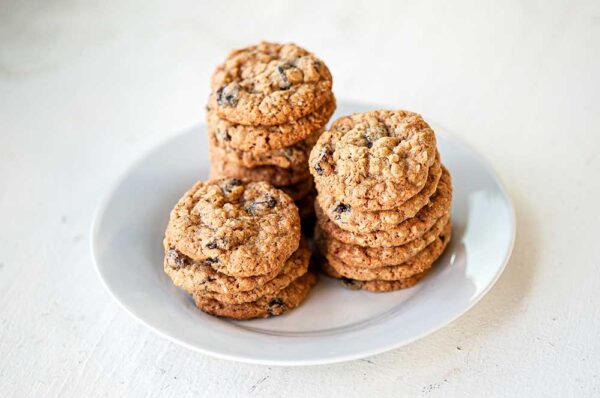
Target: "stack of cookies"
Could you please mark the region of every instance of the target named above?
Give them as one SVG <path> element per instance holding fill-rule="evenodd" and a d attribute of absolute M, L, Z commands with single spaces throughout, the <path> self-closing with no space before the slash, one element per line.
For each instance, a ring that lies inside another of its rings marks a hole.
<path fill-rule="evenodd" d="M 278 315 L 299 305 L 316 282 L 315 274 L 307 272 L 311 253 L 300 233 L 300 220 L 297 207 L 289 196 L 265 182 L 244 182 L 237 179 L 218 179 L 205 182 L 198 182 L 180 199 L 171 213 L 164 241 L 164 269 L 175 284 L 191 294 L 197 307 L 210 314 L 237 319 L 247 319 Z"/>
<path fill-rule="evenodd" d="M 327 275 L 340 279 L 347 287 L 378 292 L 405 288 L 416 284 L 427 272 L 446 247 L 451 237 L 450 211 L 452 198 L 452 187 L 450 175 L 440 161 L 434 132 L 419 114 L 405 111 L 372 111 L 339 118 L 320 138 L 310 154 L 310 171 L 314 177 L 318 194 L 315 203 L 317 222 L 315 233 L 316 246 L 323 258 L 322 269 Z"/>
<path fill-rule="evenodd" d="M 312 214 L 314 197 L 313 182 L 308 169 L 308 154 L 337 106 L 332 91 L 332 77 L 326 65 L 309 52 L 293 44 L 262 43 L 230 52 L 225 62 L 217 67 L 211 79 L 211 93 L 207 110 L 207 115 L 211 160 L 211 178 L 230 177 L 254 181 L 266 181 L 283 190 L 296 201 L 303 219 Z"/>

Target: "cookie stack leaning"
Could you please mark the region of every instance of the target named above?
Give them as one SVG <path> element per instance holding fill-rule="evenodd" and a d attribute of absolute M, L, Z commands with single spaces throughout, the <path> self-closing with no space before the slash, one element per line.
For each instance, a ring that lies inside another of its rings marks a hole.
<path fill-rule="evenodd" d="M 449 243 L 451 236 L 450 212 L 452 199 L 452 186 L 449 172 L 442 164 L 436 146 L 435 133 L 420 115 L 412 112 L 380 110 L 347 116 L 334 121 L 329 130 L 323 133 L 310 154 L 310 171 L 314 177 L 318 193 L 315 203 L 317 222 L 315 230 L 315 243 L 322 257 L 322 271 L 328 275 L 340 279 L 347 287 L 378 292 L 396 290 L 412 286 L 424 277 Z"/>
<path fill-rule="evenodd" d="M 266 182 L 246 182 L 232 178 L 197 182 L 178 202 L 171 213 L 164 240 L 164 270 L 171 278 L 174 284 L 190 293 L 197 307 L 209 314 L 236 319 L 247 319 L 279 315 L 298 306 L 305 298 L 316 281 L 316 276 L 308 271 L 311 253 L 300 232 L 300 220 L 297 207 L 288 195 Z"/>
<path fill-rule="evenodd" d="M 332 90 L 332 77 L 326 65 L 312 54 L 295 44 L 262 43 L 236 50 L 230 53 L 225 62 L 217 67 L 211 79 L 211 92 L 207 109 L 207 117 L 211 159 L 211 178 L 230 177 L 254 181 L 266 181 L 283 190 L 294 199 L 299 208 L 302 219 L 310 218 L 313 213 L 314 187 L 308 168 L 308 154 L 337 106 Z"/>

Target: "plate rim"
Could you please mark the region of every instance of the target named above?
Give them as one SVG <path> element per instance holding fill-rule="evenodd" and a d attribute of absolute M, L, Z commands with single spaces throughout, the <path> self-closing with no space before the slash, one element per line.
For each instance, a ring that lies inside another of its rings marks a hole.
<path fill-rule="evenodd" d="M 273 366 L 306 366 L 330 364 L 350 361 L 373 356 L 410 344 L 446 327 L 475 307 L 480 301 L 495 285 L 504 272 L 513 252 L 516 240 L 517 230 L 517 218 L 514 205 L 503 181 L 486 158 L 464 140 L 434 120 L 428 118 L 428 122 L 433 128 L 437 135 L 456 142 L 468 149 L 498 186 L 508 208 L 511 239 L 501 265 L 489 284 L 476 296 L 469 303 L 465 308 L 435 327 L 409 338 L 385 345 L 370 349 L 363 349 L 351 354 L 332 355 L 319 359 L 310 359 L 292 360 L 286 359 L 274 360 L 227 354 L 194 345 L 179 339 L 157 328 L 140 317 L 120 299 L 104 277 L 98 263 L 95 244 L 100 222 L 108 207 L 110 201 L 120 186 L 133 169 L 151 153 L 156 151 L 175 137 L 189 132 L 205 124 L 201 123 L 181 130 L 161 140 L 142 153 L 127 166 L 109 185 L 94 211 L 90 231 L 89 245 L 94 269 L 106 291 L 113 300 L 122 309 L 138 322 L 167 340 L 193 351 L 216 358 L 245 363 Z"/>

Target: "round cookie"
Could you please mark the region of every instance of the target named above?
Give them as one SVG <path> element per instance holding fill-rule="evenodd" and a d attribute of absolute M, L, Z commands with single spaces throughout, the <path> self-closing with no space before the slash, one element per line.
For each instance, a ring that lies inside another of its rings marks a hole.
<path fill-rule="evenodd" d="M 376 280 L 366 281 L 360 281 L 343 277 L 325 261 L 322 265 L 322 271 L 327 275 L 333 278 L 340 279 L 341 284 L 353 290 L 365 290 L 376 293 L 393 291 L 402 289 L 409 288 L 415 285 L 426 276 L 428 270 L 420 274 L 417 274 L 405 279 L 393 281 Z"/>
<path fill-rule="evenodd" d="M 368 268 L 375 268 L 402 264 L 414 256 L 438 238 L 448 224 L 450 215 L 438 219 L 431 229 L 425 232 L 424 235 L 400 246 L 386 247 L 366 247 L 348 244 L 342 242 L 327 236 L 318 226 L 315 230 L 315 241 L 321 253 L 327 258 L 333 257 L 350 266 Z"/>
<path fill-rule="evenodd" d="M 290 196 L 294 201 L 300 201 L 308 195 L 314 192 L 314 186 L 313 179 L 309 177 L 305 180 L 295 184 L 291 185 L 278 187 L 280 189 Z"/>
<path fill-rule="evenodd" d="M 207 291 L 198 291 L 204 298 L 213 299 L 226 304 L 240 304 L 255 301 L 264 296 L 271 295 L 286 287 L 295 280 L 303 275 L 307 272 L 311 253 L 305 240 L 303 240 L 299 249 L 286 261 L 284 266 L 278 275 L 270 281 L 251 290 L 227 293 L 222 293 Z"/>
<path fill-rule="evenodd" d="M 295 168 L 282 168 L 274 166 L 260 166 L 252 168 L 247 168 L 233 163 L 227 162 L 211 154 L 211 170 L 210 174 L 211 178 L 234 178 L 258 182 L 263 181 L 267 181 L 275 187 L 280 187 L 294 185 L 306 180 L 311 177 L 306 164 L 301 165 Z"/>
<path fill-rule="evenodd" d="M 451 224 L 448 222 L 442 233 L 431 243 L 423 250 L 402 264 L 397 265 L 372 268 L 350 266 L 342 262 L 338 259 L 332 256 L 328 256 L 327 260 L 330 266 L 336 270 L 342 276 L 348 278 L 362 281 L 379 280 L 392 281 L 405 279 L 425 271 L 430 268 L 443 252 L 447 246 L 451 238 Z"/>
<path fill-rule="evenodd" d="M 275 166 L 283 168 L 297 168 L 308 163 L 308 158 L 310 151 L 316 142 L 322 131 L 317 131 L 303 140 L 291 146 L 257 154 L 251 151 L 238 150 L 218 141 L 214 135 L 209 134 L 212 156 L 227 162 L 236 164 L 250 168 L 258 166 Z"/>
<path fill-rule="evenodd" d="M 218 116 L 231 122 L 247 125 L 275 125 L 287 123 L 300 118 L 311 113 L 324 104 L 331 94 L 332 84 L 332 76 L 326 65 L 306 50 L 294 44 L 282 44 L 263 42 L 259 44 L 232 51 L 223 64 L 219 65 L 214 72 L 211 79 L 211 93 L 209 99 L 209 106 Z"/>
<path fill-rule="evenodd" d="M 250 291 L 264 285 L 276 277 L 282 270 L 275 268 L 271 272 L 260 275 L 244 277 L 235 277 L 216 271 L 209 262 L 193 260 L 173 248 L 166 238 L 164 244 L 165 248 L 164 269 L 165 273 L 169 276 L 175 285 L 182 288 L 190 293 L 196 291 L 209 291 L 224 294 L 232 294 L 238 292 Z"/>
<path fill-rule="evenodd" d="M 327 235 L 345 243 L 368 247 L 389 247 L 402 245 L 421 236 L 433 226 L 439 218 L 446 216 L 450 212 L 452 197 L 452 188 L 450 175 L 447 173 L 443 173 L 438 185 L 436 192 L 431 198 L 430 203 L 419 211 L 415 216 L 403 222 L 395 227 L 369 233 L 359 233 L 346 231 L 340 228 L 327 217 L 316 201 L 315 205 L 315 209 L 319 226 Z"/>
<path fill-rule="evenodd" d="M 319 192 L 327 192 L 332 196 L 358 210 L 372 211 L 393 209 L 409 199 L 421 190 L 427 181 L 428 171 L 435 160 L 436 148 L 436 139 L 433 131 L 420 115 L 406 111 L 389 111 L 381 110 L 346 116 L 336 120 L 329 129 L 322 134 L 310 155 L 310 171 L 313 175 Z"/>
<path fill-rule="evenodd" d="M 255 154 L 260 154 L 288 147 L 307 138 L 323 129 L 336 109 L 335 97 L 331 95 L 324 104 L 315 111 L 299 119 L 281 125 L 265 126 L 261 125 L 251 126 L 241 125 L 232 123 L 218 117 L 214 111 L 208 110 L 207 115 L 208 132 L 221 146 L 225 146 L 242 151 L 249 151 Z"/>
<path fill-rule="evenodd" d="M 415 216 L 419 210 L 429 203 L 430 198 L 436 190 L 437 186 L 442 174 L 442 166 L 438 155 L 437 159 L 430 168 L 427 181 L 423 189 L 398 207 L 390 210 L 372 211 L 365 211 L 357 210 L 346 204 L 337 200 L 326 192 L 321 192 L 317 198 L 321 207 L 330 219 L 341 228 L 347 231 L 365 233 L 393 228 L 404 221 Z"/>
<path fill-rule="evenodd" d="M 220 179 L 204 182 L 197 182 L 178 202 L 172 211 L 165 235 L 165 240 L 178 252 L 198 262 L 204 262 L 219 272 L 238 277 L 245 277 L 270 273 L 275 269 L 280 269 L 285 261 L 298 248 L 300 241 L 300 220 L 297 208 L 289 196 L 265 182 L 249 182 L 236 179 Z"/>
<path fill-rule="evenodd" d="M 264 296 L 253 302 L 238 304 L 226 304 L 213 299 L 204 297 L 200 294 L 193 294 L 192 296 L 197 307 L 203 311 L 213 315 L 241 320 L 280 315 L 298 306 L 306 297 L 316 282 L 316 275 L 309 272 L 294 281 L 283 289 L 270 295 Z"/>
<path fill-rule="evenodd" d="M 283 263 L 281 267 L 266 274 L 246 277 L 235 277 L 218 272 L 209 264 L 204 261 L 196 261 L 180 253 L 165 239 L 164 244 L 165 249 L 164 268 L 165 273 L 171 278 L 174 284 L 190 293 L 195 292 L 210 292 L 225 295 L 243 294 L 257 290 L 272 282 L 275 278 L 280 278 L 283 273 L 289 274 L 291 269 L 297 266 L 302 267 L 302 263 L 305 259 L 307 264 L 310 257 L 310 251 L 306 258 L 308 246 L 306 240 L 302 239 L 299 248 Z"/>

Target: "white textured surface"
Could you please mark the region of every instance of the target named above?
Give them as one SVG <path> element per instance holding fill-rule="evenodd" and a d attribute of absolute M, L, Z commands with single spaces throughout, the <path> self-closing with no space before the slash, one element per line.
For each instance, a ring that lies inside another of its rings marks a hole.
<path fill-rule="evenodd" d="M 600 157 L 600 5 L 596 2 L 467 2 L 453 3 L 415 2 L 381 4 L 340 2 L 327 5 L 239 2 L 120 2 L 19 1 L 2 1 L 0 18 L 0 396 L 336 396 L 386 395 L 435 396 L 598 396 L 600 392 L 600 211 Z M 293 40 L 314 51 L 328 63 L 335 77 L 335 93 L 341 98 L 362 99 L 415 110 L 455 131 L 490 160 L 504 180 L 514 200 L 518 217 L 518 236 L 514 256 L 496 287 L 472 311 L 442 330 L 414 344 L 370 359 L 337 365 L 303 368 L 280 368 L 245 365 L 212 359 L 180 348 L 152 334 L 120 310 L 102 288 L 92 268 L 87 242 L 92 213 L 99 197 L 127 164 L 164 138 L 201 121 L 210 72 L 230 48 L 262 39 Z"/>

